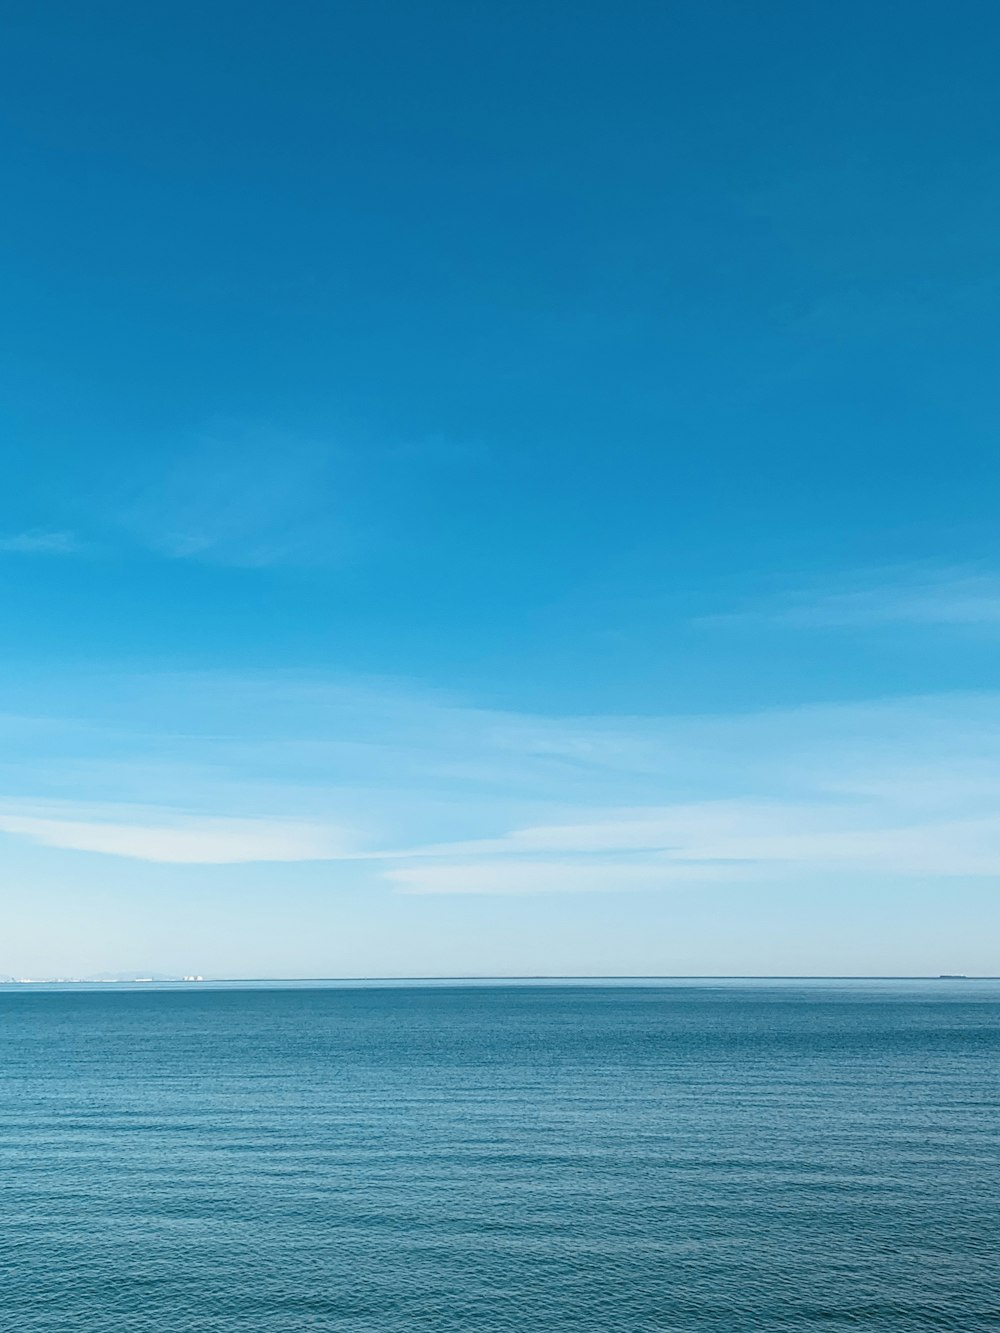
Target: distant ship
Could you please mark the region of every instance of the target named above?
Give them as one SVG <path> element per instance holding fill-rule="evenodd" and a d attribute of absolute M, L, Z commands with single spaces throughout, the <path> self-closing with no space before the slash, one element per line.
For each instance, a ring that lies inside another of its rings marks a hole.
<path fill-rule="evenodd" d="M 938 979 L 969 979 L 966 974 L 939 974 Z"/>

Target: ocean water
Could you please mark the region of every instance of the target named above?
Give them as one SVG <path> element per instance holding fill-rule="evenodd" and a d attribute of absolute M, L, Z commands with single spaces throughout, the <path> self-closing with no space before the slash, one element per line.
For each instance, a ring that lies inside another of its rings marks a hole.
<path fill-rule="evenodd" d="M 0 1326 L 23 1333 L 420 1333 L 648 1333 L 987 1331 L 1000 1329 L 1000 984 L 975 982 L 811 983 L 637 985 L 0 989 Z"/>

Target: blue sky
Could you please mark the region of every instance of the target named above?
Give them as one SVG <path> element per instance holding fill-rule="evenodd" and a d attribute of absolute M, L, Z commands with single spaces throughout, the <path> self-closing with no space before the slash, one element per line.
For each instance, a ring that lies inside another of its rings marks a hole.
<path fill-rule="evenodd" d="M 1000 327 L 1000 100 L 994 71 L 1000 14 L 992 3 L 556 4 L 43 4 L 11 3 L 1 64 L 8 205 L 0 218 L 4 341 L 0 508 L 0 791 L 1 975 L 87 974 L 128 970 L 237 975 L 1000 972 L 1000 760 L 997 337 Z"/>

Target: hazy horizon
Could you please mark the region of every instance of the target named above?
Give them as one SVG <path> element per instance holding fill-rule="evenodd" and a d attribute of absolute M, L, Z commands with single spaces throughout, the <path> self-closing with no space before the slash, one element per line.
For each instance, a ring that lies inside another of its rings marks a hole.
<path fill-rule="evenodd" d="M 951 1002 L 996 997 L 1000 976 L 956 974 L 882 975 L 656 975 L 476 975 L 297 977 L 170 977 L 126 974 L 121 976 L 69 977 L 0 977 L 0 990 L 44 993 L 91 992 L 120 992 L 138 995 L 145 991 L 218 992 L 304 990 L 491 990 L 535 988 L 559 990 L 615 989 L 678 992 L 690 990 L 769 992 L 791 990 L 835 994 L 868 994 L 874 998 L 922 994 L 935 1001 Z"/>

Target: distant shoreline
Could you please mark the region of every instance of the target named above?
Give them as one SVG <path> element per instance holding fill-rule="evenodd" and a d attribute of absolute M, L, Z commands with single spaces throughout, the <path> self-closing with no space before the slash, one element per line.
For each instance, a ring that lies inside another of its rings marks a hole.
<path fill-rule="evenodd" d="M 950 974 L 537 974 L 495 974 L 385 976 L 367 975 L 336 977 L 199 977 L 137 976 L 77 978 L 11 977 L 0 979 L 0 990 L 19 990 L 43 988 L 137 990 L 155 989 L 292 988 L 460 986 L 471 987 L 495 985 L 519 986 L 683 984 L 762 983 L 899 983 L 988 982 L 1000 980 L 997 975 Z"/>

